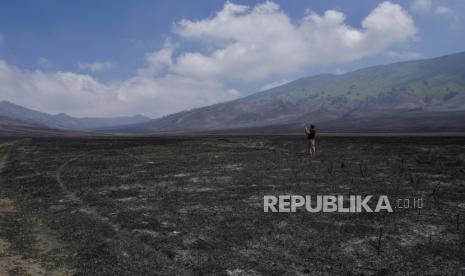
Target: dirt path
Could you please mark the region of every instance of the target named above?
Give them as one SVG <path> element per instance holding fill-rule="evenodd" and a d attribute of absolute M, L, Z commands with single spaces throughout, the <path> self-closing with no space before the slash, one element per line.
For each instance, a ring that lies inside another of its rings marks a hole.
<path fill-rule="evenodd" d="M 93 217 L 98 220 L 105 222 L 112 227 L 114 231 L 118 232 L 122 232 L 121 227 L 116 224 L 111 222 L 110 219 L 104 216 L 94 208 L 88 205 L 80 198 L 73 192 L 68 189 L 63 179 L 62 180 L 62 175 L 66 167 L 71 163 L 76 160 L 85 156 L 85 154 L 74 157 L 70 159 L 65 162 L 57 169 L 55 177 L 57 182 L 62 190 L 65 194 L 67 199 L 76 203 L 80 205 L 81 211 Z"/>
<path fill-rule="evenodd" d="M 13 247 L 6 237 L 6 232 L 11 230 L 4 228 L 0 229 L 0 275 L 58 275 L 71 275 L 76 272 L 68 268 L 64 265 L 64 260 L 68 257 L 63 250 L 64 246 L 54 235 L 51 229 L 36 218 L 31 218 L 32 223 L 32 229 L 28 229 L 32 236 L 33 243 L 31 252 L 21 252 Z M 17 208 L 14 200 L 5 196 L 0 194 L 0 225 L 8 221 L 12 221 L 19 220 L 19 217 L 23 215 Z M 2 175 L 3 170 L 6 165 L 9 151 L 14 144 L 0 144 L 0 188 L 3 180 Z M 16 234 L 20 235 L 21 230 Z"/>
<path fill-rule="evenodd" d="M 72 158 L 68 160 L 58 167 L 58 168 L 55 175 L 56 180 L 62 190 L 66 195 L 66 196 L 69 200 L 74 201 L 80 204 L 83 204 L 81 200 L 75 194 L 75 193 L 67 189 L 65 183 L 62 178 L 62 174 L 65 168 L 72 162 L 80 158 L 82 156 L 78 156 Z"/>

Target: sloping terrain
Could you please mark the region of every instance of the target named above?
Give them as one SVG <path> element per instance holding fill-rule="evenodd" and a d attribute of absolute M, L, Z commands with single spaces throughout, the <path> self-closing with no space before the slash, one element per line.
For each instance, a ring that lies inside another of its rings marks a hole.
<path fill-rule="evenodd" d="M 42 125 L 36 124 L 32 124 L 22 121 L 0 116 L 0 137 L 16 137 L 39 136 L 51 136 L 71 134 L 73 132 L 68 132 L 61 130 L 47 128 L 47 127 Z"/>
<path fill-rule="evenodd" d="M 51 115 L 46 113 L 33 110 L 17 105 L 7 101 L 0 101 L 0 117 L 7 118 L 14 121 L 20 121 L 24 124 L 32 126 L 40 126 L 44 128 L 79 130 L 89 130 L 89 129 L 106 127 L 140 123 L 149 121 L 150 118 L 141 115 L 137 115 L 129 117 L 99 118 L 77 118 L 61 113 L 62 114 Z"/>
<path fill-rule="evenodd" d="M 407 118 L 414 116 L 431 118 L 446 123 L 441 126 L 447 130 L 449 117 L 455 122 L 457 111 L 465 111 L 465 52 L 436 58 L 370 67 L 341 75 L 321 75 L 300 79 L 281 86 L 233 101 L 182 112 L 144 123 L 118 129 L 129 132 L 200 131 L 249 128 L 278 125 L 300 125 L 334 121 L 334 125 L 357 121 L 356 127 L 362 129 L 371 129 L 378 121 L 393 120 L 396 129 L 407 131 L 415 128 L 415 122 Z M 465 122 L 459 126 L 451 124 L 451 128 L 465 130 Z M 422 111 L 417 113 L 408 113 L 413 111 Z M 363 120 L 370 121 L 364 125 Z M 436 129 L 434 126 L 428 130 Z M 385 128 L 386 132 L 391 128 Z"/>

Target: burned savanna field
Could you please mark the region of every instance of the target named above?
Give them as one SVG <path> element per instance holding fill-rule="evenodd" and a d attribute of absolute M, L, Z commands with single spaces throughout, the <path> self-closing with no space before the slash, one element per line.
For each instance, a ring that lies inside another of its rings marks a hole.
<path fill-rule="evenodd" d="M 311 158 L 305 153 L 306 140 L 299 136 L 193 136 L 189 137 L 65 138 L 36 138 L 4 141 L 2 148 L 4 162 L 0 185 L 0 239 L 3 245 L 0 260 L 20 255 L 24 261 L 12 266 L 8 273 L 31 273 L 31 263 L 55 274 L 96 275 L 399 275 L 409 274 L 434 275 L 456 275 L 465 272 L 465 137 L 355 137 L 320 137 L 317 141 L 317 157 Z M 311 213 L 302 208 L 293 213 L 264 213 L 263 195 L 387 195 L 394 209 L 392 213 L 384 211 L 377 213 Z M 423 199 L 424 208 L 395 208 L 397 199 Z"/>

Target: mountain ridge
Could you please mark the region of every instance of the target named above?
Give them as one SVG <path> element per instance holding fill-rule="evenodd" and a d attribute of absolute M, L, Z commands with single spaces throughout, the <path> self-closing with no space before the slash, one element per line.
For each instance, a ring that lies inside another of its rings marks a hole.
<path fill-rule="evenodd" d="M 0 117 L 9 128 L 16 123 L 22 126 L 63 130 L 80 130 L 96 132 L 131 134 L 227 131 L 248 132 L 254 129 L 266 132 L 265 129 L 299 129 L 304 125 L 311 123 L 319 124 L 321 131 L 405 131 L 417 130 L 432 131 L 465 131 L 465 122 L 461 118 L 465 117 L 465 52 L 461 52 L 434 58 L 372 66 L 341 74 L 321 74 L 297 79 L 286 84 L 230 101 L 184 111 L 153 119 L 140 115 L 126 117 L 102 118 L 85 117 L 77 118 L 61 113 L 53 115 L 33 110 L 5 101 L 0 101 Z"/>
<path fill-rule="evenodd" d="M 452 117 L 456 116 L 455 111 L 465 110 L 465 51 L 439 57 L 367 67 L 340 75 L 324 74 L 301 78 L 291 82 L 235 100 L 172 114 L 147 122 L 126 127 L 120 130 L 131 132 L 153 132 L 206 131 L 230 129 L 242 129 L 287 124 L 328 123 L 334 120 L 357 120 L 361 118 L 376 118 L 381 110 L 388 114 L 408 114 L 404 112 L 417 112 L 420 117 L 429 112 L 439 115 L 439 112 L 449 112 Z M 402 129 L 407 130 L 413 127 L 406 124 Z M 401 117 L 395 119 L 402 121 Z"/>
<path fill-rule="evenodd" d="M 8 101 L 0 101 L 0 116 L 25 123 L 34 126 L 45 128 L 72 130 L 91 130 L 96 128 L 120 126 L 130 124 L 146 122 L 152 119 L 139 114 L 132 116 L 121 116 L 108 118 L 90 117 L 85 117 L 79 118 L 70 116 L 64 113 L 54 114 L 54 115 L 38 111 L 24 107 Z"/>

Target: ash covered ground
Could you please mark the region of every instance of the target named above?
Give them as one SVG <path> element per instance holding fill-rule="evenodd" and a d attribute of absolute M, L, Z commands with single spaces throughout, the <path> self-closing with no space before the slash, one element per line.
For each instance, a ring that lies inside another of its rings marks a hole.
<path fill-rule="evenodd" d="M 0 263 L 12 258 L 27 260 L 8 267 L 4 272 L 12 274 L 42 272 L 61 275 L 339 275 L 465 274 L 465 137 L 320 137 L 317 141 L 317 157 L 311 159 L 305 152 L 307 140 L 297 136 L 197 136 L 190 137 L 98 138 L 37 138 L 3 142 L 5 160 L 1 177 L 0 190 Z M 388 195 L 393 204 L 396 199 L 419 198 L 424 199 L 424 209 L 395 209 L 393 213 L 310 213 L 302 209 L 294 213 L 263 213 L 263 195 Z"/>

